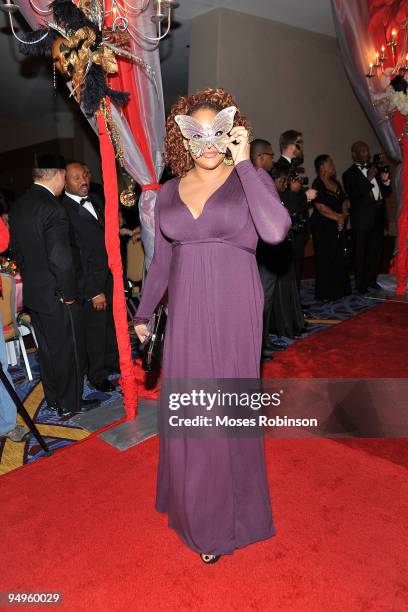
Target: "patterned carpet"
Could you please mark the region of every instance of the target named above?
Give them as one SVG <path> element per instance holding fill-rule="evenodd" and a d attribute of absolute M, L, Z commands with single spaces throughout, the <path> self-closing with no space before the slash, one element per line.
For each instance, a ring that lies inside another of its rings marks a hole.
<path fill-rule="evenodd" d="M 306 337 L 317 332 L 325 330 L 334 325 L 372 308 L 379 302 L 370 298 L 376 293 L 372 292 L 366 296 L 362 296 L 354 292 L 350 295 L 336 301 L 327 303 L 317 302 L 314 297 L 314 281 L 310 280 L 303 280 L 301 288 L 301 301 L 307 312 L 305 317 L 307 324 L 306 330 L 302 337 Z M 297 341 L 297 339 L 293 339 L 282 336 L 278 338 L 279 342 L 288 346 Z M 272 336 L 276 339 L 278 337 Z"/>
<path fill-rule="evenodd" d="M 17 366 L 10 369 L 18 395 L 23 401 L 27 410 L 43 435 L 49 447 L 53 450 L 68 446 L 91 435 L 90 431 L 82 428 L 68 418 L 59 418 L 55 411 L 48 410 L 44 398 L 43 390 L 40 380 L 39 369 L 36 352 L 32 349 L 29 353 L 29 359 L 34 380 L 30 382 L 27 377 L 23 362 Z M 332 303 L 326 304 L 319 303 L 314 300 L 314 286 L 313 281 L 303 281 L 301 295 L 302 304 L 306 305 L 309 314 L 307 318 L 308 324 L 304 337 L 326 329 L 335 324 L 352 317 L 377 305 L 378 301 L 354 294 Z M 0 475 L 29 463 L 43 456 L 43 452 L 36 439 L 32 437 L 25 443 L 14 443 L 9 440 L 0 441 Z M 85 384 L 84 397 L 101 399 L 101 406 L 96 410 L 102 410 L 114 402 L 118 403 L 122 401 L 119 385 L 117 390 L 110 394 L 98 392 Z M 283 337 L 278 340 L 288 346 L 298 340 Z M 134 356 L 137 356 L 137 342 L 133 333 L 131 334 Z M 118 376 L 110 378 L 113 384 L 118 384 Z M 20 416 L 17 421 L 22 423 Z"/>
<path fill-rule="evenodd" d="M 29 361 L 33 376 L 33 381 L 28 380 L 23 361 L 16 366 L 9 369 L 15 385 L 16 391 L 49 447 L 53 450 L 67 446 L 88 437 L 91 433 L 75 424 L 67 417 L 60 418 L 55 411 L 48 409 L 44 399 L 43 388 L 40 379 L 38 362 L 35 350 L 30 350 L 29 355 Z M 0 475 L 29 463 L 44 455 L 43 450 L 32 435 L 26 443 L 15 443 L 7 439 L 0 441 Z M 118 401 L 122 397 L 119 389 L 110 394 L 98 392 L 85 384 L 83 397 L 100 399 L 102 403 L 98 410 L 102 409 L 112 402 Z M 18 415 L 17 422 L 23 424 L 22 418 Z M 112 381 L 113 385 L 118 380 L 117 376 Z"/>

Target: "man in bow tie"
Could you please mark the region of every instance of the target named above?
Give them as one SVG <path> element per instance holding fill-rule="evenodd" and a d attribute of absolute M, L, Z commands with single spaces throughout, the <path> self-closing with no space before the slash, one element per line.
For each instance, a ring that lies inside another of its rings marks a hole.
<path fill-rule="evenodd" d="M 100 401 L 82 398 L 84 370 L 82 341 L 83 335 L 83 312 L 78 300 L 79 296 L 69 236 L 69 224 L 66 213 L 59 199 L 64 187 L 65 175 L 65 160 L 60 154 L 39 153 L 35 155 L 33 172 L 34 184 L 10 209 L 11 246 L 13 255 L 20 269 L 23 281 L 24 303 L 30 310 L 32 321 L 38 341 L 38 355 L 45 398 L 50 409 L 55 408 L 62 418 L 97 407 Z"/>
<path fill-rule="evenodd" d="M 383 249 L 384 231 L 386 223 L 386 212 L 385 199 L 391 190 L 389 172 L 380 172 L 375 164 L 370 163 L 370 151 L 368 146 L 365 142 L 359 141 L 353 144 L 351 149 L 353 164 L 343 173 L 343 183 L 350 202 L 350 217 L 354 247 L 354 257 L 356 288 L 360 294 L 365 294 L 371 288 L 381 288 L 377 281 Z"/>
<path fill-rule="evenodd" d="M 85 337 L 88 366 L 87 374 L 90 382 L 96 389 L 105 392 L 112 392 L 115 388 L 108 379 L 108 375 L 118 370 L 118 356 L 112 309 L 113 280 L 108 265 L 104 232 L 104 202 L 94 194 L 90 194 L 90 176 L 83 164 L 76 162 L 67 163 L 63 203 L 70 219 L 71 239 L 74 256 L 74 263 L 79 281 L 79 287 L 84 309 Z"/>

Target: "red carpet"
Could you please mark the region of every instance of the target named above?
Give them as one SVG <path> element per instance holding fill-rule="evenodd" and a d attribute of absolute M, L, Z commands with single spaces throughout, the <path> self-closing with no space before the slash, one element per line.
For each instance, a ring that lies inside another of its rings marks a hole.
<path fill-rule="evenodd" d="M 388 302 L 341 323 L 326 331 L 320 332 L 295 343 L 284 352 L 277 355 L 272 362 L 265 363 L 262 374 L 264 378 L 283 377 L 350 378 L 363 378 L 378 377 L 403 378 L 408 377 L 408 303 Z"/>
<path fill-rule="evenodd" d="M 295 343 L 284 352 L 277 354 L 272 362 L 263 364 L 262 377 L 268 378 L 408 378 L 408 305 L 403 303 L 387 302 L 373 309 L 335 326 L 329 330 L 318 333 Z M 354 439 L 350 438 L 339 441 L 343 444 L 387 459 L 408 468 L 408 439 Z"/>
<path fill-rule="evenodd" d="M 352 441 L 378 444 L 378 450 L 359 451 L 330 440 L 266 440 L 269 479 L 277 536 L 221 559 L 215 566 L 206 566 L 167 527 L 167 518 L 154 510 L 157 439 L 152 439 L 120 454 L 97 437 L 2 477 L 0 538 L 3 560 L 0 591 L 64 592 L 64 610 L 76 611 L 215 610 L 259 610 L 297 612 L 394 612 L 407 609 L 408 591 L 406 572 L 408 561 L 407 521 L 408 511 L 408 471 L 399 465 L 406 440 L 393 441 L 394 447 L 384 450 L 385 441 Z M 265 376 L 404 376 L 408 375 L 406 305 L 387 304 L 294 345 L 265 369 Z M 391 462 L 376 455 L 389 453 Z"/>
<path fill-rule="evenodd" d="M 65 599 L 63 608 L 70 611 L 141 610 L 215 610 L 355 611 L 404 610 L 408 599 L 406 569 L 408 561 L 408 543 L 405 530 L 408 513 L 408 474 L 404 469 L 381 459 L 358 453 L 328 440 L 267 441 L 267 458 L 277 536 L 221 559 L 216 566 L 207 567 L 166 527 L 166 518 L 153 509 L 157 450 L 157 439 L 152 439 L 124 453 L 117 452 L 95 437 L 90 441 L 3 477 L 1 503 L 1 537 L 3 556 L 7 550 L 7 563 L 2 563 L 1 590 L 62 591 Z"/>

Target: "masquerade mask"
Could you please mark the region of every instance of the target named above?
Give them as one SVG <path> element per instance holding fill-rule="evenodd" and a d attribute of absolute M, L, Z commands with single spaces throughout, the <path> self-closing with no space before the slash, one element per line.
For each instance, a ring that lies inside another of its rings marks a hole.
<path fill-rule="evenodd" d="M 233 127 L 234 117 L 237 110 L 236 106 L 230 106 L 220 111 L 214 118 L 210 126 L 205 127 L 192 117 L 188 115 L 177 115 L 175 119 L 184 138 L 188 139 L 190 149 L 193 156 L 197 158 L 201 156 L 207 146 L 214 146 L 219 153 L 225 153 L 227 149 L 227 144 L 228 134 Z"/>

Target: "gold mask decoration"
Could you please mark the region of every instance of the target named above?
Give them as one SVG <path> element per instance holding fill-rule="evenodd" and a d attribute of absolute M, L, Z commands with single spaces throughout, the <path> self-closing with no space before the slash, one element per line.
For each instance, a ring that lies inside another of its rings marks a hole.
<path fill-rule="evenodd" d="M 80 102 L 82 85 L 84 84 L 85 78 L 92 63 L 100 65 L 106 74 L 114 74 L 118 71 L 118 67 L 115 55 L 112 49 L 105 45 L 100 45 L 95 51 L 90 50 L 95 44 L 96 36 L 94 31 L 90 28 L 85 26 L 70 34 L 67 33 L 67 37 L 60 36 L 55 41 L 52 48 L 52 55 L 55 67 L 59 72 L 67 78 L 71 79 L 73 88 L 73 94 L 78 103 Z"/>

